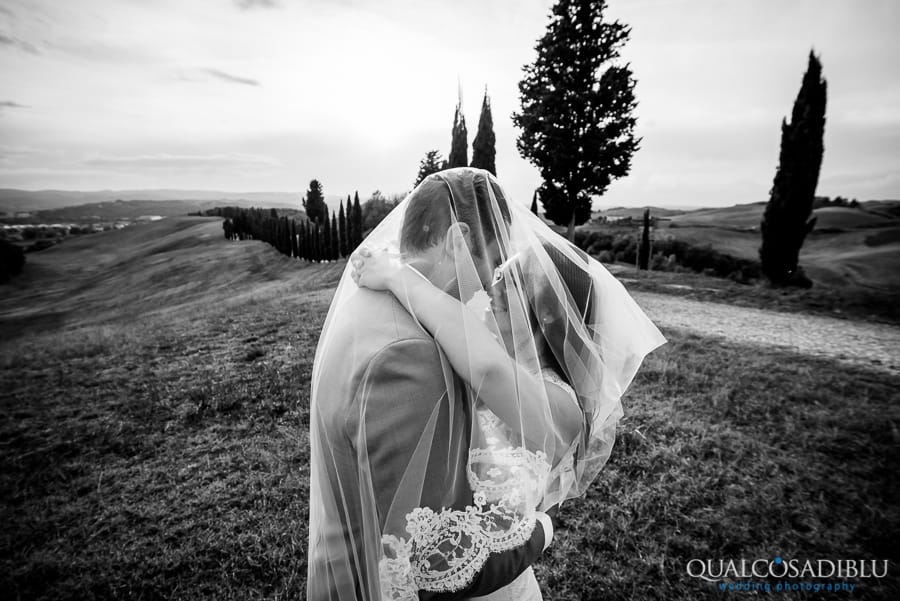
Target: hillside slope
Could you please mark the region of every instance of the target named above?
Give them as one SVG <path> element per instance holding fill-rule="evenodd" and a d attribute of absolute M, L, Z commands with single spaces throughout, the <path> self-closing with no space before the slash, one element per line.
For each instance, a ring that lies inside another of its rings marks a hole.
<path fill-rule="evenodd" d="M 207 217 L 176 217 L 128 228 L 73 238 L 44 251 L 28 254 L 24 273 L 6 286 L 0 304 L 0 337 L 4 338 L 43 328 L 104 322 L 124 318 L 139 319 L 150 314 L 168 313 L 177 319 L 204 305 L 243 301 L 256 294 L 271 294 L 276 287 L 284 288 L 283 294 L 310 293 L 333 287 L 343 270 L 344 262 L 314 265 L 286 257 L 261 241 L 229 241 L 224 238 L 220 219 Z"/>

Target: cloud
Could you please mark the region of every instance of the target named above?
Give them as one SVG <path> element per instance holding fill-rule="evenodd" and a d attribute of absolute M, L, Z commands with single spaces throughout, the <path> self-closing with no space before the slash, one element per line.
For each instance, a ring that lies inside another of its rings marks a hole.
<path fill-rule="evenodd" d="M 279 3 L 274 0 L 235 0 L 235 4 L 242 10 L 249 10 L 258 8 L 261 9 L 270 9 L 279 7 Z"/>
<path fill-rule="evenodd" d="M 231 83 L 254 86 L 259 86 L 261 85 L 259 81 L 253 79 L 241 77 L 229 74 L 219 70 L 210 68 L 205 68 L 203 71 L 221 80 Z"/>
<path fill-rule="evenodd" d="M 23 105 L 12 101 L 0 101 L 0 108 L 29 108 L 27 105 Z"/>
<path fill-rule="evenodd" d="M 11 36 L 0 34 L 0 45 L 10 46 L 31 54 L 39 54 L 39 50 L 34 45 L 27 41 Z"/>

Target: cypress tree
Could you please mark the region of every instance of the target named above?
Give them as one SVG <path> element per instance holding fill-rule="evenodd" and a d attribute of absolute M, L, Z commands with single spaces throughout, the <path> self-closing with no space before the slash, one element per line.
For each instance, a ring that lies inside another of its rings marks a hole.
<path fill-rule="evenodd" d="M 823 77 L 820 59 L 810 50 L 807 70 L 794 103 L 790 122 L 783 118 L 779 163 L 761 224 L 762 243 L 759 252 L 762 271 L 773 285 L 795 285 L 809 288 L 812 284 L 799 265 L 799 252 L 807 235 L 815 227 L 816 217 L 810 219 L 824 151 L 823 141 L 827 95 L 827 84 Z"/>
<path fill-rule="evenodd" d="M 340 241 L 337 224 L 337 219 L 334 213 L 332 214 L 330 226 L 331 232 L 331 259 L 336 260 L 340 258 Z"/>
<path fill-rule="evenodd" d="M 650 221 L 649 208 L 645 210 L 643 217 L 643 226 L 638 255 L 638 267 L 642 270 L 647 270 L 649 265 L 649 259 L 650 243 L 649 239 L 650 235 L 649 228 Z"/>
<path fill-rule="evenodd" d="M 293 258 L 299 258 L 299 248 L 298 244 L 296 223 L 292 218 L 290 222 L 291 230 L 291 250 Z"/>
<path fill-rule="evenodd" d="M 345 241 L 346 247 L 344 252 L 345 256 L 349 256 L 354 248 L 353 241 L 351 220 L 352 210 L 352 203 L 351 196 L 348 194 L 343 227 L 345 232 Z"/>
<path fill-rule="evenodd" d="M 317 223 L 312 223 L 311 225 L 313 232 L 313 260 L 318 262 L 322 261 L 320 228 Z"/>
<path fill-rule="evenodd" d="M 282 224 L 280 219 L 270 219 L 269 220 L 271 224 L 272 232 L 272 239 L 268 243 L 281 253 L 282 251 L 280 242 L 281 228 Z"/>
<path fill-rule="evenodd" d="M 297 227 L 297 243 L 298 251 L 297 256 L 302 259 L 306 259 L 305 248 L 305 225 L 301 222 Z"/>
<path fill-rule="evenodd" d="M 530 209 L 533 214 L 538 215 L 539 215 L 538 210 L 538 194 L 537 189 L 533 192 L 533 197 Z"/>
<path fill-rule="evenodd" d="M 330 259 L 332 243 L 330 221 L 328 211 L 326 211 L 325 217 L 322 226 L 322 250 L 323 254 L 322 259 L 326 261 Z"/>
<path fill-rule="evenodd" d="M 473 150 L 471 166 L 487 170 L 496 176 L 495 157 L 496 154 L 495 145 L 496 138 L 493 130 L 493 123 L 489 97 L 487 91 L 486 87 L 477 131 L 473 144 Z"/>
<path fill-rule="evenodd" d="M 305 232 L 305 243 L 304 258 L 308 261 L 313 261 L 313 234 L 310 221 L 307 219 L 304 226 Z"/>
<path fill-rule="evenodd" d="M 347 249 L 347 238 L 346 219 L 343 201 L 341 201 L 338 216 L 338 227 L 339 251 L 340 255 L 345 257 L 348 256 Z"/>
<path fill-rule="evenodd" d="M 348 201 L 346 214 L 348 237 L 348 257 L 354 251 L 356 246 L 355 242 L 357 235 L 355 230 L 354 219 L 353 204 L 348 194 Z"/>
<path fill-rule="evenodd" d="M 354 237 L 352 242 L 353 250 L 361 244 L 363 239 L 363 219 L 362 210 L 359 199 L 358 192 L 357 190 L 354 195 L 354 201 L 351 219 L 352 223 L 352 229 L 354 233 Z"/>
<path fill-rule="evenodd" d="M 276 237 L 274 241 L 273 245 L 281 254 L 285 253 L 285 244 L 286 237 L 284 231 L 285 227 L 284 218 L 278 218 L 276 221 Z"/>
<path fill-rule="evenodd" d="M 462 95 L 460 90 L 457 106 L 455 110 L 451 142 L 451 149 L 448 158 L 448 168 L 460 167 L 464 167 L 468 165 L 467 132 L 464 116 L 462 110 Z"/>

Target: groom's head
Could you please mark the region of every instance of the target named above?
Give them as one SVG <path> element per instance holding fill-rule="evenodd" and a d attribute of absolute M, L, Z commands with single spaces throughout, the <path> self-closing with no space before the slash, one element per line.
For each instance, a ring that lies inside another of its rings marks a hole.
<path fill-rule="evenodd" d="M 402 254 L 437 286 L 446 289 L 458 278 L 465 277 L 460 271 L 474 267 L 482 284 L 486 286 L 495 268 L 502 260 L 498 239 L 510 224 L 510 212 L 503 192 L 496 180 L 485 170 L 469 168 L 455 168 L 436 173 L 425 179 L 411 194 L 405 213 L 400 242 Z"/>

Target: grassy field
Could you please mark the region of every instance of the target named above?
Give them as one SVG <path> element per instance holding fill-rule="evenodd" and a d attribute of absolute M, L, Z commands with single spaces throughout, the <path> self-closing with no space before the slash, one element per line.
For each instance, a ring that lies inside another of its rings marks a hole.
<path fill-rule="evenodd" d="M 0 299 L 0 520 L 0 588 L 8 599 L 304 599 L 307 536 L 309 376 L 319 332 L 342 263 L 305 268 L 258 242 L 225 242 L 217 220 L 184 218 L 75 240 L 30 256 L 26 272 Z M 800 558 L 892 560 L 889 579 L 859 581 L 855 599 L 900 598 L 896 538 L 900 531 L 899 378 L 823 360 L 728 344 L 666 329 L 670 342 L 648 358 L 625 399 L 626 413 L 611 463 L 586 498 L 563 505 L 557 539 L 536 568 L 547 599 L 739 599 L 748 593 L 724 593 L 684 572 L 689 559 Z M 824 593 L 778 593 L 784 599 L 815 599 Z"/>

